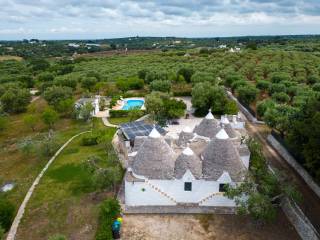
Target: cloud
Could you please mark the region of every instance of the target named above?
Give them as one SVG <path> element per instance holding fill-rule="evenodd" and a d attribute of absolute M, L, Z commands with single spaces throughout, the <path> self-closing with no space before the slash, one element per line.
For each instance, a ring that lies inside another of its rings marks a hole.
<path fill-rule="evenodd" d="M 16 38 L 34 35 L 46 38 L 60 38 L 72 36 L 79 37 L 89 36 L 93 33 L 100 37 L 121 36 L 127 36 L 131 34 L 150 35 L 158 35 L 205 36 L 215 36 L 219 34 L 228 35 L 242 35 L 259 33 L 266 34 L 279 34 L 283 30 L 283 34 L 310 33 L 319 33 L 320 25 L 320 0 L 314 0 L 151 0 L 48 0 L 0 0 L 0 39 L 9 38 L 13 36 Z M 19 29 L 28 29 L 28 31 L 16 31 Z"/>

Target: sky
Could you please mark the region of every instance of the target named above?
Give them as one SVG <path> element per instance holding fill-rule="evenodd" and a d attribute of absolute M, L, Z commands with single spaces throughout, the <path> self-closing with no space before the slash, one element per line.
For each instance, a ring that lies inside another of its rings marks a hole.
<path fill-rule="evenodd" d="M 214 37 L 233 36 L 266 35 L 313 34 L 320 34 L 320 0 L 156 0 L 152 1 L 146 0 L 42 0 L 0 0 L 0 40 L 13 40 L 26 38 L 53 39 L 90 39 L 111 38 L 135 36 L 165 36 L 188 37 Z"/>

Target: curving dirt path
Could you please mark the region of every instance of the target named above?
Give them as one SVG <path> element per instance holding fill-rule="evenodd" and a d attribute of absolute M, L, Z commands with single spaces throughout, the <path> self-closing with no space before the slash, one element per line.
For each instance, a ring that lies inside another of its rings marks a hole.
<path fill-rule="evenodd" d="M 16 235 L 19 224 L 24 214 L 25 209 L 27 204 L 30 199 L 35 188 L 38 184 L 46 171 L 52 163 L 61 152 L 72 140 L 81 135 L 85 133 L 92 132 L 90 131 L 85 131 L 75 135 L 72 137 L 62 146 L 60 148 L 55 154 L 48 162 L 39 174 L 28 191 L 21 205 L 20 206 L 16 216 L 13 222 L 9 232 L 6 239 L 9 240 L 14 240 Z"/>

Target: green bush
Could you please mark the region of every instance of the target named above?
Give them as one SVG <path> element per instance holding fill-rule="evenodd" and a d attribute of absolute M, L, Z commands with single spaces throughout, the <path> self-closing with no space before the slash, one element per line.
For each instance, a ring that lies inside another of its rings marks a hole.
<path fill-rule="evenodd" d="M 89 134 L 91 135 L 82 137 L 81 141 L 81 145 L 84 146 L 90 146 L 97 145 L 98 143 L 98 137 L 97 135 Z"/>
<path fill-rule="evenodd" d="M 289 74 L 284 72 L 276 72 L 272 74 L 271 75 L 271 82 L 274 83 L 280 83 L 282 81 L 291 81 L 291 78 Z"/>
<path fill-rule="evenodd" d="M 127 117 L 128 117 L 131 110 L 110 110 L 109 113 L 111 118 Z M 144 116 L 145 111 L 143 110 L 134 110 L 136 111 L 140 111 L 142 116 L 143 114 Z"/>
<path fill-rule="evenodd" d="M 234 82 L 243 81 L 244 81 L 243 77 L 240 75 L 234 73 L 227 75 L 225 78 L 225 85 L 229 87 L 231 87 Z"/>
<path fill-rule="evenodd" d="M 272 96 L 272 100 L 273 98 L 276 102 L 281 103 L 286 103 L 290 101 L 290 97 L 285 93 L 284 92 L 280 92 L 278 93 L 274 93 Z"/>
<path fill-rule="evenodd" d="M 265 99 L 267 100 L 259 101 L 257 104 L 257 108 L 256 108 L 258 116 L 261 117 L 263 117 L 265 112 L 270 108 L 272 108 L 276 106 L 275 102 L 270 99 Z"/>
<path fill-rule="evenodd" d="M 320 83 L 315 83 L 312 87 L 313 91 L 315 91 L 320 92 Z"/>
<path fill-rule="evenodd" d="M 99 224 L 98 229 L 96 235 L 96 240 L 112 240 L 112 224 L 115 219 L 119 216 L 120 212 L 120 206 L 117 200 L 112 198 L 108 198 L 110 199 L 107 199 L 101 204 L 100 209 L 99 220 Z"/>
<path fill-rule="evenodd" d="M 124 92 L 130 90 L 138 90 L 143 88 L 144 86 L 144 82 L 143 80 L 136 77 L 131 77 L 133 78 L 126 78 L 128 79 L 122 78 L 118 79 L 116 83 L 117 88 Z"/>
<path fill-rule="evenodd" d="M 236 115 L 237 114 L 239 110 L 236 102 L 232 100 L 228 100 L 227 104 L 225 105 L 224 114 L 232 115 Z"/>
<path fill-rule="evenodd" d="M 269 89 L 269 93 L 272 94 L 280 92 L 286 92 L 287 90 L 286 86 L 284 84 L 280 83 L 273 83 L 275 84 L 271 84 Z"/>
<path fill-rule="evenodd" d="M 242 86 L 237 89 L 238 96 L 239 100 L 247 105 L 248 105 L 255 101 L 257 97 L 259 91 L 254 86 L 248 85 L 250 86 Z"/>
<path fill-rule="evenodd" d="M 261 80 L 257 81 L 256 87 L 261 90 L 268 90 L 270 85 L 270 82 L 264 80 Z"/>
<path fill-rule="evenodd" d="M 10 227 L 14 217 L 15 209 L 14 205 L 6 199 L 5 198 L 0 196 L 0 227 L 2 227 L 5 231 L 9 230 Z"/>
<path fill-rule="evenodd" d="M 241 87 L 244 87 L 248 85 L 248 82 L 244 80 L 239 80 L 241 81 L 236 81 L 231 84 L 231 88 L 233 92 L 234 91 Z"/>
<path fill-rule="evenodd" d="M 169 92 L 170 92 L 171 88 L 171 84 L 170 81 L 166 80 L 156 80 L 152 82 L 151 81 L 150 87 L 152 91 Z"/>

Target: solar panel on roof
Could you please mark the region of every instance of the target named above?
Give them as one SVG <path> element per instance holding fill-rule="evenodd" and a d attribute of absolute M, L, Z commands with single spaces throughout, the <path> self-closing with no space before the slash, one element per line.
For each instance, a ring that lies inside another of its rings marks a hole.
<path fill-rule="evenodd" d="M 138 122 L 133 122 L 125 123 L 120 125 L 120 128 L 126 137 L 130 140 L 136 139 L 134 138 L 137 136 L 148 136 L 152 130 L 154 126 L 151 124 L 147 124 L 143 121 L 136 121 Z M 165 134 L 165 130 L 158 125 L 155 125 L 156 128 L 160 134 Z"/>

